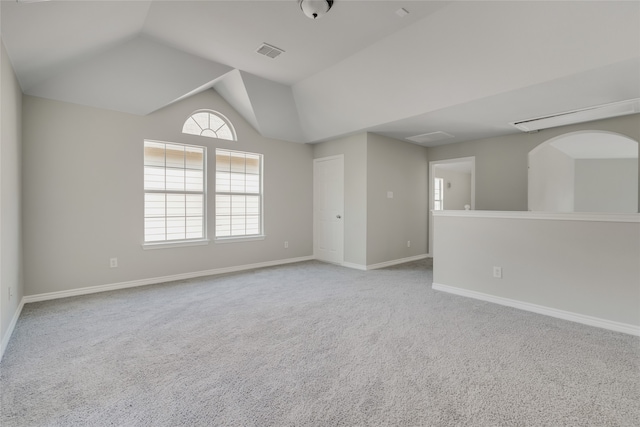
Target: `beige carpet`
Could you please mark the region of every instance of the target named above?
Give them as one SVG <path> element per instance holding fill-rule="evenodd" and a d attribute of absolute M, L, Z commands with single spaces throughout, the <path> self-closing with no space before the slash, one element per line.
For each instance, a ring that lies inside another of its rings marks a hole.
<path fill-rule="evenodd" d="M 633 337 L 431 290 L 431 271 L 426 261 L 391 268 L 365 272 L 312 262 L 26 305 L 0 366 L 1 426 L 507 426 L 640 426 L 640 339 Z"/>

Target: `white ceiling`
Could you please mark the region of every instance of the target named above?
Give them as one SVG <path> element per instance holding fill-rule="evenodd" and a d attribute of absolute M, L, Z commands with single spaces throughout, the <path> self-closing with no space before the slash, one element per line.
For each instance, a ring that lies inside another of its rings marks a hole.
<path fill-rule="evenodd" d="M 21 4 L 13 0 L 1 0 L 1 36 L 24 93 L 136 114 L 147 114 L 198 91 L 215 87 L 262 135 L 300 142 L 316 142 L 369 130 L 398 139 L 442 130 L 456 137 L 439 143 L 449 143 L 519 132 L 508 123 L 559 112 L 640 97 L 640 1 L 499 2 L 475 1 L 336 0 L 333 9 L 323 18 L 311 21 L 302 14 L 295 0 L 223 1 L 60 1 Z M 255 51 L 263 41 L 286 51 L 275 60 L 259 55 Z M 394 12 L 403 6 L 411 14 L 400 19 Z"/>

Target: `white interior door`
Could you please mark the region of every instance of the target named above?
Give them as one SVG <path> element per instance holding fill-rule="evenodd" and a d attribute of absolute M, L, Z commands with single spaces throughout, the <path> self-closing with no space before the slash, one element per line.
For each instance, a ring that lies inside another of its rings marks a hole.
<path fill-rule="evenodd" d="M 343 260 L 344 234 L 344 163 L 343 156 L 333 156 L 314 160 L 314 255 L 316 259 L 328 262 L 341 264 Z"/>

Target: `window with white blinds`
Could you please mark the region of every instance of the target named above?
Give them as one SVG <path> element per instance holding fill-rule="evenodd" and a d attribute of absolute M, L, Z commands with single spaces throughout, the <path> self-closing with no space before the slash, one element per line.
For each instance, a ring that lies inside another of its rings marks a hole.
<path fill-rule="evenodd" d="M 205 182 L 205 167 L 206 147 L 151 141 L 144 141 L 144 243 L 176 242 L 201 239 L 205 239 L 205 207 L 206 203 Z"/>
<path fill-rule="evenodd" d="M 216 238 L 229 238 L 247 236 L 257 236 L 262 235 L 262 170 L 263 156 L 259 154 L 216 149 L 216 213 L 215 218 L 216 222 L 215 231 Z"/>

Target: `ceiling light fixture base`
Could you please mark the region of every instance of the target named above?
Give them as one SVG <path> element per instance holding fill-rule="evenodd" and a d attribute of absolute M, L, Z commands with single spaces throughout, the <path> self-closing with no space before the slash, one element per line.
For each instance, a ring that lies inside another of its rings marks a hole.
<path fill-rule="evenodd" d="M 298 0 L 299 5 L 304 14 L 308 17 L 312 19 L 316 19 L 320 18 L 326 14 L 330 10 L 333 5 L 334 1 L 332 0 Z"/>

